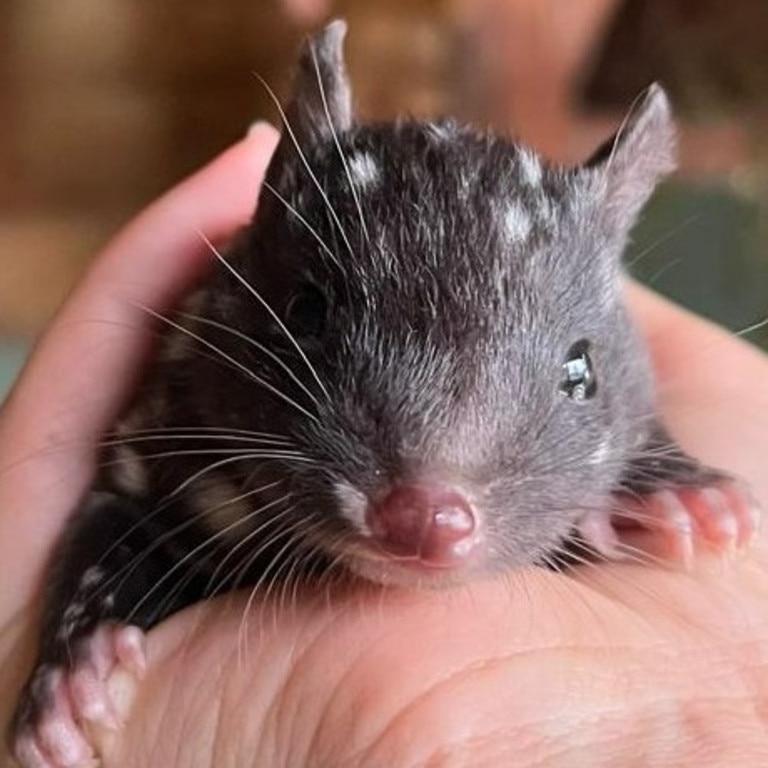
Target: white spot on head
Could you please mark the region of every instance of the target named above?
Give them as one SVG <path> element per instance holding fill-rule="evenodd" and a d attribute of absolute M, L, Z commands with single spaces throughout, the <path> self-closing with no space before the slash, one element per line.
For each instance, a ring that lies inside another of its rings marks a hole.
<path fill-rule="evenodd" d="M 558 219 L 558 210 L 557 206 L 551 199 L 542 193 L 536 201 L 535 213 L 538 225 L 549 230 L 557 229 Z"/>
<path fill-rule="evenodd" d="M 519 149 L 518 156 L 521 180 L 524 185 L 531 187 L 537 187 L 541 184 L 543 172 L 541 164 L 537 156 L 532 150 L 526 149 Z"/>
<path fill-rule="evenodd" d="M 443 122 L 441 123 L 429 123 L 426 125 L 426 129 L 430 137 L 438 141 L 448 141 L 454 139 L 456 136 L 456 126 L 451 123 Z"/>
<path fill-rule="evenodd" d="M 380 176 L 380 171 L 373 157 L 367 153 L 361 152 L 349 158 L 348 163 L 351 179 L 359 188 L 364 189 L 378 183 Z"/>
<path fill-rule="evenodd" d="M 513 201 L 505 209 L 503 215 L 505 231 L 509 240 L 515 243 L 524 242 L 529 236 L 532 226 L 531 217 L 519 202 Z"/>

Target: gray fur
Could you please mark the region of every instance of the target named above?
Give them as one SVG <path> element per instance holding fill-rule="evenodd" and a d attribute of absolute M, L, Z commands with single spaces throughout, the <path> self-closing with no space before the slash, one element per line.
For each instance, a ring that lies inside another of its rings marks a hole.
<path fill-rule="evenodd" d="M 674 132 L 666 97 L 654 86 L 614 138 L 581 169 L 552 168 L 528 148 L 449 122 L 364 125 L 355 124 L 341 49 L 345 26 L 336 21 L 305 45 L 282 139 L 271 164 L 254 220 L 224 256 L 212 253 L 213 273 L 175 317 L 162 319 L 168 328 L 153 366 L 105 449 L 102 470 L 59 544 L 49 579 L 36 668 L 22 693 L 11 728 L 19 755 L 35 746 L 35 730 L 52 708 L 49 692 L 59 673 L 93 661 L 93 633 L 105 623 L 149 628 L 174 611 L 215 592 L 245 584 L 284 589 L 292 579 L 330 576 L 338 565 L 386 585 L 400 580 L 432 586 L 465 578 L 473 566 L 485 572 L 544 562 L 570 544 L 584 511 L 610 511 L 614 492 L 646 493 L 682 485 L 701 486 L 723 476 L 688 457 L 670 440 L 656 416 L 649 362 L 622 302 L 620 259 L 628 231 L 658 179 L 672 169 Z M 414 576 L 373 546 L 366 516 L 369 505 L 398 486 L 435 480 L 469 504 L 483 553 L 458 567 Z"/>
<path fill-rule="evenodd" d="M 271 167 L 254 222 L 228 258 L 234 272 L 220 267 L 197 298 L 200 314 L 267 347 L 287 363 L 313 396 L 299 388 L 275 362 L 234 335 L 187 320 L 186 326 L 278 388 L 313 416 L 309 418 L 195 343 L 173 346 L 189 353 L 182 364 L 173 355 L 151 380 L 145 398 L 169 402 L 188 424 L 251 429 L 284 436 L 306 461 L 272 460 L 226 467 L 221 482 L 241 493 L 270 478 L 284 478 L 295 502 L 283 522 L 326 526 L 329 537 L 355 539 L 361 529 L 361 500 L 403 480 L 438 474 L 461 486 L 477 504 L 488 537 L 488 568 L 534 562 L 560 546 L 575 524 L 580 508 L 606 507 L 628 464 L 657 427 L 648 360 L 624 309 L 619 280 L 620 259 L 628 230 L 657 180 L 671 169 L 675 134 L 664 92 L 654 86 L 614 140 L 586 166 L 571 170 L 550 166 L 526 147 L 452 123 L 354 124 L 341 49 L 344 27 L 337 22 L 307 44 L 299 68 L 295 96 L 285 113 L 289 122 Z M 320 335 L 300 343 L 330 398 L 321 391 L 308 368 L 252 291 L 284 319 L 292 299 L 309 283 L 329 301 Z M 583 403 L 568 400 L 559 389 L 568 348 L 581 338 L 590 342 L 598 383 L 596 397 Z M 180 481 L 198 467 L 193 461 L 153 474 L 155 484 Z M 207 523 L 224 522 L 217 513 Z"/>

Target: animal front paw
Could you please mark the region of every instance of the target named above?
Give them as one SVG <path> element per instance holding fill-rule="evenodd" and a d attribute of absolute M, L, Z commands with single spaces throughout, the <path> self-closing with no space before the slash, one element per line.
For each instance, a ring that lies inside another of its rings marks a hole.
<path fill-rule="evenodd" d="M 640 506 L 641 521 L 654 534 L 659 537 L 660 552 L 664 555 L 687 568 L 691 568 L 698 553 L 707 553 L 722 557 L 730 557 L 747 548 L 760 525 L 761 508 L 745 483 L 731 479 L 724 479 L 702 487 L 695 486 L 661 490 L 648 495 Z"/>
<path fill-rule="evenodd" d="M 598 511 L 587 513 L 578 524 L 583 540 L 608 559 L 633 559 L 647 555 L 690 569 L 700 554 L 707 554 L 722 558 L 730 557 L 747 548 L 760 525 L 761 511 L 760 505 L 743 482 L 728 477 L 720 477 L 702 485 L 685 485 L 658 489 L 638 498 L 623 496 L 617 498 L 622 511 L 609 514 Z"/>
<path fill-rule="evenodd" d="M 24 768 L 75 768 L 98 765 L 98 760 L 88 738 L 88 728 L 99 727 L 114 730 L 121 726 L 120 718 L 108 686 L 109 676 L 119 667 L 123 667 L 136 682 L 142 677 L 145 669 L 144 634 L 138 627 L 101 625 L 90 635 L 79 640 L 74 650 L 72 666 L 44 664 L 38 667 L 24 690 L 13 725 L 13 744 L 15 757 Z"/>

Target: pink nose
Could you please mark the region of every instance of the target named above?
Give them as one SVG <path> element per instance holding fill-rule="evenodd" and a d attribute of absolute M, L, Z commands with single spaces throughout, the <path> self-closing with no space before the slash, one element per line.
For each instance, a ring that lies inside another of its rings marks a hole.
<path fill-rule="evenodd" d="M 437 567 L 460 567 L 467 559 L 477 543 L 477 522 L 473 508 L 464 496 L 454 489 L 427 485 L 407 485 L 396 488 L 376 504 L 369 504 L 366 518 L 372 537 L 385 551 L 399 557 L 418 559 L 422 565 Z"/>

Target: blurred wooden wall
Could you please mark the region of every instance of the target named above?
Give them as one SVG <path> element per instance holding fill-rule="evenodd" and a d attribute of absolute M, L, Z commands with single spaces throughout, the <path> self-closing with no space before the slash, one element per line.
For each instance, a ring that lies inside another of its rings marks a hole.
<path fill-rule="evenodd" d="M 0 23 L 0 338 L 35 335 L 96 251 L 114 230 L 156 195 L 242 135 L 257 116 L 277 121 L 276 109 L 253 73 L 258 72 L 284 99 L 298 45 L 308 28 L 329 14 L 346 16 L 351 27 L 346 48 L 358 109 L 365 118 L 390 118 L 398 114 L 428 116 L 449 113 L 511 131 L 557 160 L 579 160 L 620 121 L 628 105 L 619 100 L 606 112 L 585 113 L 581 94 L 591 68 L 614 55 L 608 35 L 627 35 L 626 19 L 653 2 L 689 6 L 696 0 L 219 0 L 215 3 L 193 3 L 186 0 L 4 0 Z M 745 167 L 750 139 L 744 123 L 734 115 L 684 131 L 683 164 L 687 170 L 722 176 Z M 722 59 L 739 40 L 722 43 Z M 665 31 L 668 49 L 673 51 L 674 32 Z M 748 12 L 747 0 L 739 0 L 740 13 Z M 702 49 L 698 36 L 689 45 Z M 685 27 L 685 14 L 674 16 Z"/>
<path fill-rule="evenodd" d="M 257 72 L 284 98 L 290 79 L 291 67 L 306 26 L 290 16 L 279 0 L 221 0 L 216 3 L 192 3 L 182 0 L 137 3 L 132 0 L 4 0 L 0 28 L 0 336 L 29 336 L 38 331 L 101 244 L 117 227 L 160 192 L 242 135 L 257 116 L 277 122 L 277 111 L 253 72 Z M 348 56 L 362 113 L 371 117 L 390 117 L 403 110 L 422 115 L 439 111 L 445 106 L 438 93 L 445 47 L 445 4 L 439 0 L 395 2 L 340 3 L 337 12 L 347 15 L 354 32 L 348 40 Z"/>

